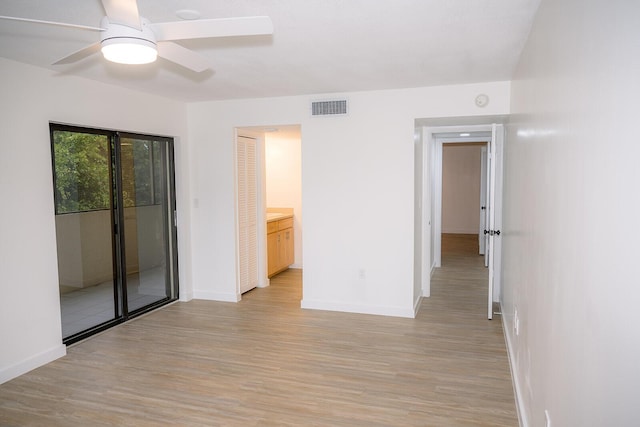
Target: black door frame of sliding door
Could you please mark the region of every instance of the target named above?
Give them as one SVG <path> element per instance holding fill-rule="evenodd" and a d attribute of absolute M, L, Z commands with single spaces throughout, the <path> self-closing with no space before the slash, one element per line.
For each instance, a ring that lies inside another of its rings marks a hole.
<path fill-rule="evenodd" d="M 65 334 L 65 318 L 71 318 L 74 314 L 65 314 L 63 289 L 75 289 L 64 285 L 59 273 L 63 330 L 63 343 L 70 344 L 174 301 L 178 299 L 178 262 L 177 245 L 175 175 L 173 138 L 50 123 L 50 130 L 57 238 L 58 242 L 58 265 L 62 265 L 61 257 L 65 256 L 60 249 L 64 241 L 74 237 L 62 234 L 58 221 L 60 215 L 72 214 L 81 215 L 108 209 L 110 220 L 111 260 L 113 273 L 113 315 L 83 329 Z M 107 136 L 109 161 L 108 172 L 108 205 L 94 210 L 71 212 L 60 212 L 58 198 L 63 192 L 59 190 L 56 163 L 56 131 L 71 135 Z M 151 198 L 145 198 L 143 203 L 138 202 L 138 175 L 142 176 L 140 187 Z M 126 151 L 127 163 L 123 159 L 123 145 Z M 123 182 L 123 170 L 127 175 L 127 181 Z M 127 252 L 132 265 L 127 266 Z M 135 297 L 137 301 L 132 305 L 129 300 Z M 155 254 L 154 259 L 150 260 L 149 252 Z M 89 283 L 85 287 L 90 288 L 93 284 Z M 158 237 L 158 228 L 162 236 Z"/>

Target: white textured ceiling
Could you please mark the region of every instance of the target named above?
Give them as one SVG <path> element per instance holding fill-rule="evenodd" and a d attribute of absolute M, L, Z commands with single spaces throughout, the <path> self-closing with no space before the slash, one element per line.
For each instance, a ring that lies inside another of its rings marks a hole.
<path fill-rule="evenodd" d="M 140 14 L 153 22 L 177 21 L 176 10 L 195 9 L 205 18 L 269 15 L 274 23 L 274 35 L 182 41 L 178 43 L 207 57 L 214 70 L 195 73 L 162 59 L 150 65 L 129 66 L 110 63 L 97 54 L 71 65 L 51 66 L 53 62 L 99 39 L 97 32 L 31 23 L 0 20 L 0 57 L 51 69 L 61 74 L 74 75 L 186 101 L 214 100 L 401 88 L 506 80 L 510 79 L 527 36 L 540 0 L 138 0 Z M 94 26 L 98 26 L 104 13 L 100 0 L 0 0 L 0 15 L 6 15 Z"/>

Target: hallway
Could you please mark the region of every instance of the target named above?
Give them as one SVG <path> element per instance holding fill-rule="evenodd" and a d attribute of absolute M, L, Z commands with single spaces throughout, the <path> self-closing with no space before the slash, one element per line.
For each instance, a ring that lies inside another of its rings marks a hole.
<path fill-rule="evenodd" d="M 487 313 L 488 271 L 484 266 L 484 257 L 478 254 L 478 236 L 466 234 L 442 234 L 442 252 L 441 267 L 437 269 L 432 277 L 431 288 L 431 298 L 423 300 L 422 309 L 428 301 L 435 304 L 442 308 L 451 309 L 472 317 L 479 316 L 486 321 Z M 497 316 L 496 323 L 500 323 L 501 319 Z"/>

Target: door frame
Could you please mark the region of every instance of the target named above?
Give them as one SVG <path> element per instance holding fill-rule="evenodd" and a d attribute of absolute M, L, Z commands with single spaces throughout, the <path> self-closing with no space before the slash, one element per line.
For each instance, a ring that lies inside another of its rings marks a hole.
<path fill-rule="evenodd" d="M 114 311 L 113 318 L 62 338 L 64 344 L 69 345 L 175 301 L 179 299 L 178 239 L 177 232 L 177 198 L 175 176 L 175 141 L 174 137 L 86 127 L 55 122 L 50 122 L 49 127 L 52 158 L 53 190 L 55 199 L 57 175 L 54 141 L 54 133 L 58 131 L 100 135 L 107 137 L 109 158 L 109 192 L 110 230 Z M 137 139 L 151 141 L 163 141 L 166 145 L 165 154 L 162 158 L 163 178 L 166 183 L 165 194 L 167 201 L 162 213 L 166 233 L 162 242 L 166 250 L 165 257 L 166 267 L 165 286 L 166 296 L 148 304 L 133 309 L 129 307 L 127 284 L 126 235 L 132 232 L 125 227 L 125 209 L 123 201 L 122 152 L 123 139 Z M 88 213 L 92 211 L 78 211 L 73 213 L 78 214 Z M 61 214 L 55 210 L 55 216 Z"/>
<path fill-rule="evenodd" d="M 297 127 L 300 138 L 300 144 L 302 144 L 302 124 L 272 124 L 270 125 L 255 125 L 235 126 L 234 131 L 233 148 L 234 156 L 234 174 L 235 178 L 234 185 L 234 207 L 235 213 L 234 217 L 236 237 L 235 241 L 236 281 L 236 302 L 241 300 L 239 270 L 239 258 L 238 211 L 237 207 L 238 187 L 238 176 L 235 144 L 238 136 L 247 136 L 256 140 L 256 156 L 257 200 L 256 206 L 257 210 L 257 249 L 258 281 L 257 288 L 270 287 L 270 280 L 268 276 L 266 215 L 267 207 L 266 173 L 267 169 L 265 153 L 267 134 L 275 131 L 293 127 Z M 304 220 L 301 224 L 300 236 L 294 238 L 302 244 L 302 237 L 304 233 Z M 299 213 L 298 220 L 302 218 L 302 209 Z M 300 181 L 303 178 L 301 171 Z"/>
<path fill-rule="evenodd" d="M 444 144 L 452 144 L 470 142 L 481 142 L 488 143 L 492 136 L 461 137 L 449 136 L 439 136 L 438 133 L 467 133 L 491 131 L 491 126 L 490 126 L 470 127 L 465 127 L 460 130 L 448 130 L 445 132 L 439 132 L 434 134 L 435 153 L 434 160 L 434 170 L 435 170 L 433 183 L 434 201 L 434 232 L 433 236 L 434 242 L 434 261 L 435 267 L 441 267 L 441 245 L 442 223 L 442 178 L 443 174 L 442 163 Z M 480 203 L 478 207 L 480 210 Z"/>
<path fill-rule="evenodd" d="M 438 126 L 438 123 L 423 125 L 423 152 L 424 176 L 422 193 L 425 200 L 431 200 L 431 207 L 429 212 L 425 212 L 422 216 L 422 233 L 423 237 L 430 235 L 429 239 L 422 238 L 422 267 L 423 274 L 422 293 L 424 297 L 430 296 L 430 276 L 434 273 L 435 269 L 441 266 L 441 238 L 442 204 L 442 153 L 443 143 L 466 142 L 480 142 L 479 137 L 455 137 L 451 135 L 447 138 L 441 134 L 484 132 L 491 134 L 493 123 L 497 123 L 503 133 L 502 120 L 490 120 L 485 124 L 459 125 L 448 125 Z M 495 278 L 496 282 L 492 297 L 493 301 L 499 301 L 501 292 L 500 279 L 500 266 L 498 262 Z M 498 190 L 496 197 L 497 214 L 501 220 L 502 192 Z M 502 172 L 502 161 L 498 165 L 501 180 Z M 497 257 L 499 262 L 500 256 L 498 252 Z M 500 220 L 498 227 L 502 226 Z M 501 245 L 497 245 L 499 251 Z M 465 118 L 461 118 L 462 123 Z"/>

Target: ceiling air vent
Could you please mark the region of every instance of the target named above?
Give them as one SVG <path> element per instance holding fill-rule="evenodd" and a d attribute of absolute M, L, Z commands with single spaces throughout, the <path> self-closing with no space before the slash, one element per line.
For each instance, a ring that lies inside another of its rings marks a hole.
<path fill-rule="evenodd" d="M 347 100 L 331 100 L 329 101 L 317 101 L 311 103 L 311 108 L 312 116 L 322 116 L 343 115 L 347 114 Z"/>

